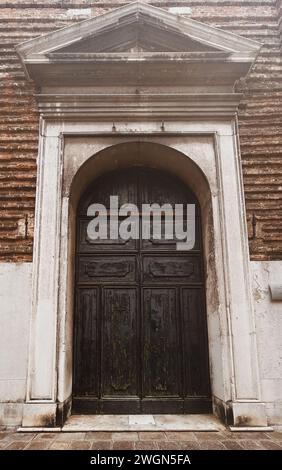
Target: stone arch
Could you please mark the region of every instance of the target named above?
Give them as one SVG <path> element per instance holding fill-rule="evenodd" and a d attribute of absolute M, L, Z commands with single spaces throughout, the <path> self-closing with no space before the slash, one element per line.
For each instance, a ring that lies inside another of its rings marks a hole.
<path fill-rule="evenodd" d="M 66 381 L 68 392 L 64 391 L 64 396 L 71 396 L 72 384 L 70 378 L 70 372 L 72 365 L 70 332 L 72 329 L 74 270 L 75 233 L 76 219 L 76 210 L 80 197 L 91 181 L 110 171 L 135 166 L 143 166 L 163 170 L 181 179 L 195 194 L 200 204 L 201 209 L 203 246 L 206 292 L 209 344 L 213 344 L 218 338 L 220 333 L 219 304 L 215 263 L 215 252 L 213 218 L 212 195 L 208 179 L 201 168 L 187 155 L 167 145 L 154 142 L 138 141 L 123 142 L 107 146 L 86 159 L 72 175 L 68 175 L 68 182 L 64 187 L 64 196 L 68 202 L 68 249 L 67 316 L 69 352 L 65 358 L 63 374 L 67 371 L 68 377 Z M 210 368 L 212 395 L 217 387 L 213 382 L 213 371 L 216 363 L 218 365 L 218 350 L 216 359 L 210 351 Z"/>

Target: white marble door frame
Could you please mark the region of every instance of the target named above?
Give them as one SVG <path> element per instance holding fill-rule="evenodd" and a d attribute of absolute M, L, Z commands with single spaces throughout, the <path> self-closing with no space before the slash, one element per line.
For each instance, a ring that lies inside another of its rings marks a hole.
<path fill-rule="evenodd" d="M 211 188 L 213 217 L 215 272 L 208 275 L 213 275 L 220 302 L 215 309 L 208 305 L 208 323 L 213 397 L 232 409 L 234 425 L 267 425 L 264 405 L 260 400 L 260 391 L 255 328 L 250 283 L 248 244 L 243 197 L 241 169 L 237 145 L 236 127 L 232 119 L 209 120 L 170 121 L 163 132 L 156 133 L 160 123 L 144 120 L 137 123 L 120 120 L 113 133 L 112 124 L 108 122 L 41 121 L 40 143 L 36 203 L 33 274 L 33 293 L 27 395 L 24 407 L 23 426 L 55 425 L 58 402 L 63 403 L 71 394 L 72 364 L 72 323 L 70 319 L 72 302 L 69 297 L 72 290 L 69 268 L 70 252 L 70 201 L 66 186 L 70 185 L 72 178 L 86 159 L 115 143 L 128 142 L 137 138 L 141 141 L 146 139 L 175 149 L 194 161 L 204 173 Z M 65 139 L 69 141 L 68 148 L 76 148 L 76 138 L 84 135 L 92 141 L 82 158 L 74 158 L 71 165 L 73 176 L 65 163 L 71 156 L 66 154 Z M 192 136 L 194 142 L 199 140 L 199 145 L 191 145 L 188 140 Z M 201 144 L 204 136 L 209 136 L 208 143 Z"/>

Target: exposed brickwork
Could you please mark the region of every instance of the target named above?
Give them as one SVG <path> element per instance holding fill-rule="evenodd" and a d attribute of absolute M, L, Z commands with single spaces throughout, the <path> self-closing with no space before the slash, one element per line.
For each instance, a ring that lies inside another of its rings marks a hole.
<path fill-rule="evenodd" d="M 281 31 L 279 27 L 279 17 L 282 11 L 278 9 L 278 3 L 274 2 L 277 17 L 272 19 L 258 20 L 255 25 L 249 27 L 250 34 L 243 31 L 238 32 L 248 37 L 253 37 L 264 44 L 259 56 L 247 80 L 242 85 L 242 89 L 245 93 L 245 98 L 242 102 L 239 113 L 241 151 L 244 177 L 245 196 L 249 226 L 251 259 L 262 260 L 273 260 L 282 258 L 282 165 L 282 121 L 281 117 L 282 105 L 282 74 L 281 51 Z"/>
<path fill-rule="evenodd" d="M 281 259 L 282 255 L 282 116 L 282 66 L 281 62 L 282 26 L 282 0 L 188 0 L 168 1 L 149 1 L 149 3 L 166 8 L 178 6 L 190 7 L 192 18 L 259 41 L 264 44 L 256 63 L 247 79 L 238 84 L 238 90 L 244 90 L 245 96 L 240 107 L 239 118 L 241 141 L 241 148 L 251 253 L 252 259 L 262 260 Z M 32 96 L 34 91 L 32 85 L 26 82 L 22 68 L 14 49 L 15 45 L 28 39 L 60 28 L 89 17 L 90 9 L 92 16 L 129 2 L 118 0 L 48 0 L 44 1 L 18 0 L 0 1 L 0 181 L 0 261 L 30 261 L 32 257 L 32 244 L 36 178 L 36 160 L 38 140 L 38 115 L 36 105 Z"/>

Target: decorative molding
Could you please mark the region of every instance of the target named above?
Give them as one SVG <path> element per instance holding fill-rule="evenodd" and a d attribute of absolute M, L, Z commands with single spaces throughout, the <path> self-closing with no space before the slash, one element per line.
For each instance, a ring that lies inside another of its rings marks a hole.
<path fill-rule="evenodd" d="M 47 53 L 60 50 L 92 36 L 95 34 L 104 34 L 110 29 L 118 28 L 126 22 L 128 24 L 143 22 L 161 26 L 169 31 L 173 30 L 187 38 L 192 39 L 210 47 L 229 52 L 250 52 L 257 53 L 261 45 L 257 42 L 229 32 L 223 31 L 213 27 L 197 21 L 176 15 L 160 8 L 156 7 L 138 1 L 118 8 L 99 16 L 77 23 L 76 24 L 25 42 L 17 47 L 18 51 L 23 59 L 27 58 L 32 54 L 43 55 Z"/>
<path fill-rule="evenodd" d="M 183 93 L 175 94 L 134 94 L 44 94 L 36 95 L 40 113 L 44 119 L 72 120 L 75 118 L 81 120 L 93 119 L 98 120 L 118 120 L 126 118 L 130 118 L 135 120 L 146 119 L 153 120 L 164 119 L 169 121 L 177 119 L 192 119 L 204 117 L 230 118 L 234 116 L 237 107 L 241 98 L 241 94 L 229 93 L 216 94 L 208 93 L 199 95 Z"/>
<path fill-rule="evenodd" d="M 158 85 L 162 76 L 162 85 L 197 85 L 201 82 L 206 85 L 221 84 L 233 85 L 237 79 L 247 73 L 261 46 L 256 42 L 187 18 L 183 18 L 151 5 L 135 2 L 104 14 L 31 40 L 21 44 L 16 48 L 25 69 L 27 77 L 35 81 L 39 86 L 56 85 L 61 82 L 63 86 L 72 85 L 109 85 L 118 83 L 124 85 Z"/>

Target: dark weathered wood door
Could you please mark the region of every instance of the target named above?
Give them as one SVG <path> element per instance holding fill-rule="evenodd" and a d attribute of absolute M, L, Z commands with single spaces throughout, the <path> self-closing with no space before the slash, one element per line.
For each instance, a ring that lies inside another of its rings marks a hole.
<path fill-rule="evenodd" d="M 113 172 L 95 180 L 80 202 L 77 215 L 76 296 L 74 330 L 74 367 L 73 412 L 88 413 L 194 413 L 209 412 L 211 408 L 209 376 L 201 234 L 200 211 L 195 197 L 180 180 L 160 171 L 140 168 Z M 119 196 L 119 204 L 134 203 L 140 210 L 143 203 L 196 204 L 196 243 L 194 249 L 188 252 L 177 252 L 175 240 L 143 240 L 141 235 L 138 240 L 88 240 L 87 226 L 93 217 L 87 217 L 87 210 L 91 203 L 100 203 L 109 208 L 110 195 Z"/>

